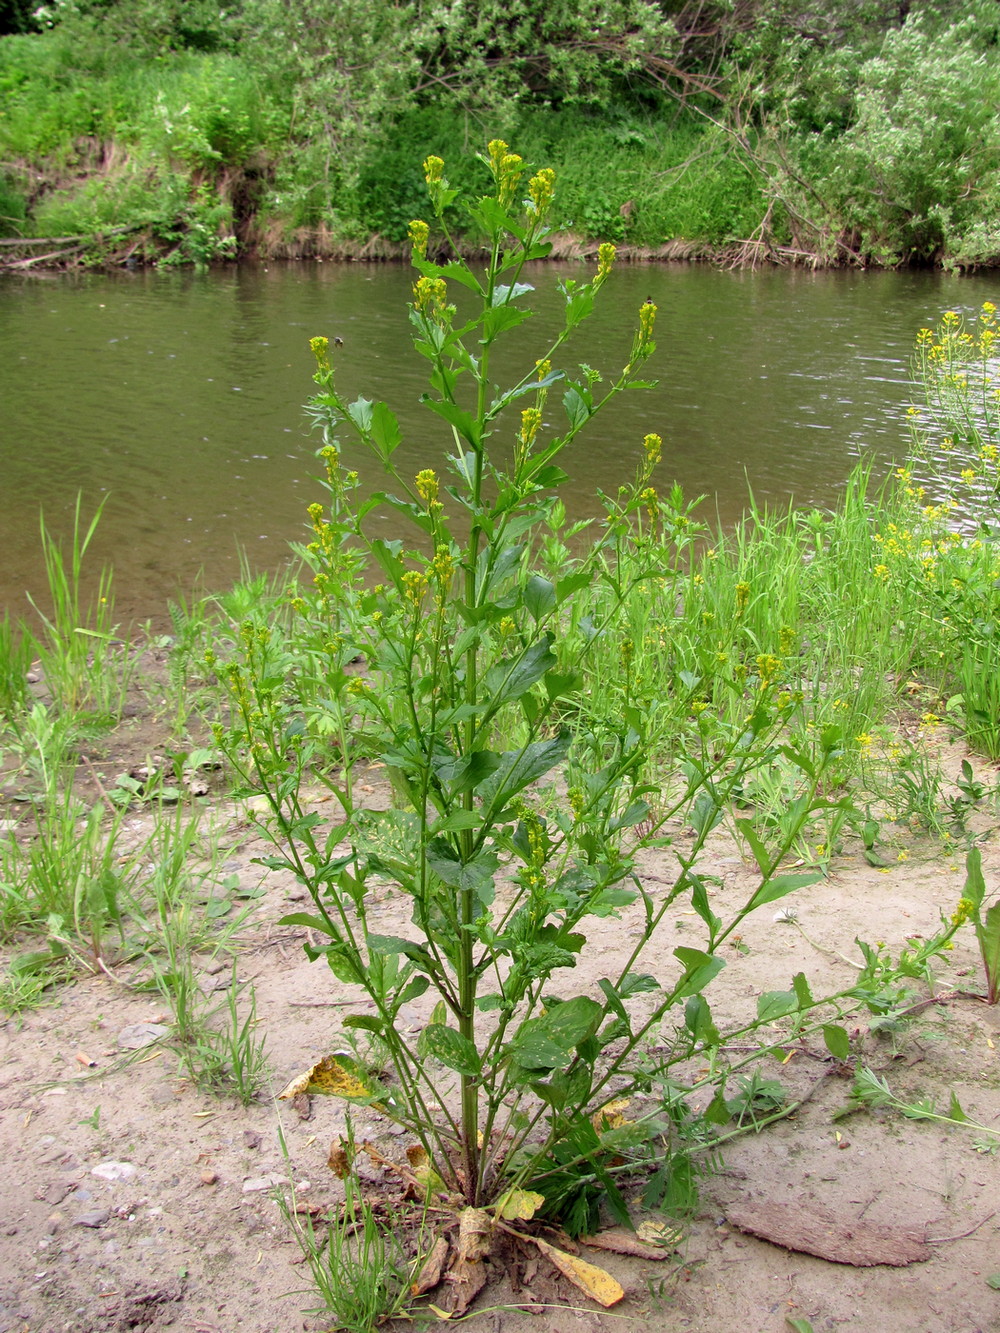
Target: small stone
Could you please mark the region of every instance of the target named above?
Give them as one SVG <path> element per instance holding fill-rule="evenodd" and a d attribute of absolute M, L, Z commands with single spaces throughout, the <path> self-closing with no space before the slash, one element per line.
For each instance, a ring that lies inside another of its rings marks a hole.
<path fill-rule="evenodd" d="M 224 963 L 217 959 L 213 959 L 204 966 L 203 971 L 210 976 L 215 976 L 224 970 Z"/>
<path fill-rule="evenodd" d="M 216 1184 L 218 1180 L 218 1174 L 214 1171 L 205 1169 L 200 1174 L 200 1181 L 203 1186 L 211 1186 Z"/>
<path fill-rule="evenodd" d="M 259 1131 L 248 1129 L 243 1132 L 244 1145 L 249 1149 L 254 1150 L 259 1149 L 262 1141 L 262 1137 Z"/>
<path fill-rule="evenodd" d="M 46 1221 L 46 1230 L 50 1236 L 55 1234 L 64 1220 L 64 1215 L 56 1211 L 49 1215 Z"/>
<path fill-rule="evenodd" d="M 276 1173 L 261 1177 L 248 1179 L 243 1182 L 242 1193 L 251 1193 L 262 1192 L 284 1183 L 284 1178 Z"/>
<path fill-rule="evenodd" d="M 168 1034 L 170 1030 L 167 1026 L 155 1023 L 139 1023 L 126 1026 L 118 1034 L 117 1041 L 119 1049 L 126 1050 L 132 1050 L 141 1049 L 155 1042 Z"/>
<path fill-rule="evenodd" d="M 109 1209 L 91 1209 L 74 1219 L 73 1225 L 90 1228 L 100 1228 L 108 1221 L 111 1215 Z"/>
<path fill-rule="evenodd" d="M 851 1141 L 845 1137 L 840 1137 L 837 1143 L 837 1147 L 842 1150 L 851 1147 Z"/>
<path fill-rule="evenodd" d="M 112 1182 L 120 1182 L 129 1180 L 136 1175 L 138 1169 L 133 1163 L 110 1161 L 106 1161 L 93 1168 L 90 1174 Z"/>

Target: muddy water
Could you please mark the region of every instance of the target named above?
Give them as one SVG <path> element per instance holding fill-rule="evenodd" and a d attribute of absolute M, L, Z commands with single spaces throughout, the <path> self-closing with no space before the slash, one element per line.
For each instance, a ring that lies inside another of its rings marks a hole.
<path fill-rule="evenodd" d="M 78 492 L 86 515 L 105 502 L 92 557 L 115 565 L 118 607 L 123 615 L 160 618 L 167 599 L 202 577 L 209 588 L 225 585 L 239 570 L 240 550 L 254 568 L 277 568 L 303 527 L 305 505 L 317 497 L 315 447 L 300 406 L 312 389 L 308 337 L 319 332 L 344 339 L 337 371 L 343 389 L 389 400 L 405 425 L 404 459 L 411 470 L 437 463 L 448 443 L 439 420 L 418 405 L 425 364 L 409 344 L 405 312 L 411 277 L 401 266 L 319 265 L 243 268 L 203 274 L 136 272 L 103 277 L 0 279 L 0 608 L 22 613 L 27 591 L 40 595 L 38 512 L 55 532 L 67 532 Z M 660 483 L 675 478 L 725 523 L 740 515 L 751 489 L 759 501 L 830 505 L 857 458 L 869 456 L 880 470 L 906 450 L 903 416 L 910 394 L 907 365 L 915 331 L 951 307 L 973 309 L 996 293 L 996 281 L 921 274 L 727 273 L 701 265 L 621 268 L 595 317 L 572 348 L 572 358 L 613 373 L 624 362 L 638 305 L 649 296 L 659 305 L 656 390 L 627 394 L 573 451 L 566 504 L 578 516 L 592 512 L 595 488 L 612 489 L 631 474 L 642 434 L 655 429 L 666 441 Z M 536 269 L 539 314 L 520 331 L 505 368 L 521 374 L 557 323 L 556 277 L 583 275 L 576 265 Z M 359 459 L 374 485 L 376 467 Z"/>

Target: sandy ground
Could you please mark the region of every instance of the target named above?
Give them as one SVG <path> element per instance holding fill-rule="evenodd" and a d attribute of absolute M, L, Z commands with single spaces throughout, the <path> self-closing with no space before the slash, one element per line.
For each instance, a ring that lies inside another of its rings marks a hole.
<path fill-rule="evenodd" d="M 170 1021 L 157 997 L 131 988 L 139 970 L 124 964 L 112 976 L 88 976 L 49 994 L 47 1003 L 0 1028 L 0 1161 L 0 1333 L 74 1333 L 167 1327 L 206 1333 L 270 1333 L 331 1327 L 330 1319 L 307 1313 L 315 1301 L 299 1251 L 274 1198 L 291 1181 L 300 1204 L 334 1205 L 339 1185 L 325 1165 L 330 1139 L 344 1128 L 344 1104 L 317 1096 L 292 1105 L 267 1097 L 247 1109 L 197 1089 L 182 1077 L 170 1045 L 123 1051 L 121 1033 L 134 1024 Z M 1000 1294 L 986 1280 L 1000 1271 L 1000 1161 L 972 1132 L 867 1110 L 835 1121 L 850 1092 L 850 1076 L 817 1043 L 782 1066 L 770 1059 L 762 1070 L 808 1100 L 794 1116 L 729 1144 L 720 1170 L 703 1181 L 701 1204 L 674 1262 L 659 1264 L 591 1252 L 627 1289 L 624 1302 L 604 1313 L 571 1287 L 542 1276 L 531 1286 L 537 1313 L 519 1310 L 502 1270 L 480 1300 L 472 1327 L 499 1333 L 682 1329 L 716 1333 L 782 1330 L 805 1318 L 817 1330 L 877 1328 L 885 1333 L 979 1333 L 1000 1329 Z M 855 935 L 898 947 L 907 936 L 931 933 L 960 896 L 963 866 L 933 845 L 885 873 L 848 845 L 827 879 L 795 896 L 799 928 L 775 921 L 773 905 L 751 919 L 708 994 L 718 1021 L 751 1014 L 760 991 L 787 987 L 795 971 L 805 970 L 816 994 L 843 986 L 853 973 L 836 953 L 852 954 Z M 346 993 L 323 963 L 310 964 L 301 949 L 302 930 L 276 925 L 282 915 L 301 906 L 302 890 L 281 873 L 269 873 L 237 946 L 238 975 L 254 985 L 275 1091 L 335 1046 Z M 871 1033 L 863 1017 L 854 1024 L 858 1052 L 903 1095 L 935 1097 L 944 1106 L 954 1089 L 969 1117 L 1000 1127 L 1000 1012 L 961 994 L 924 1008 L 891 1035 Z M 904 1267 L 858 1267 L 826 1261 L 755 1238 L 730 1222 L 784 1204 L 794 1230 L 826 1225 L 904 1224 L 929 1241 L 925 1258 Z M 589 989 L 633 944 L 639 920 L 628 914 L 599 924 L 600 942 L 567 977 L 575 992 Z M 722 879 L 721 905 L 740 903 L 752 879 L 735 846 L 720 834 L 707 852 L 702 869 Z M 653 943 L 647 969 L 669 975 L 677 943 L 698 943 L 698 920 L 681 905 Z M 252 859 L 261 853 L 235 809 L 219 807 L 229 824 L 227 872 L 252 885 L 263 873 Z M 941 994 L 982 986 L 971 929 L 938 971 Z M 398 1159 L 406 1145 L 376 1113 L 366 1111 L 358 1129 Z M 404 903 L 388 891 L 375 913 L 385 934 L 404 924 Z M 226 984 L 229 973 L 209 951 L 198 957 L 206 989 Z M 988 886 L 1000 885 L 1000 850 L 988 841 L 983 850 Z M 655 894 L 670 871 L 652 859 L 643 870 Z M 412 1009 L 406 1019 L 418 1026 L 428 1013 Z"/>

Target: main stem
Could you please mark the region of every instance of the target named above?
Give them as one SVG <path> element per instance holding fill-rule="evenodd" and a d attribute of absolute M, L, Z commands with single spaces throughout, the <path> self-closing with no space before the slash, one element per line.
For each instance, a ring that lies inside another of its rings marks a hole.
<path fill-rule="evenodd" d="M 459 908 L 460 936 L 457 958 L 457 973 L 459 1008 L 458 1020 L 460 1033 L 475 1047 L 475 1012 L 476 984 L 473 929 L 475 906 L 474 889 L 461 888 Z M 461 1114 L 466 1197 L 471 1205 L 478 1205 L 481 1185 L 479 1165 L 478 1078 L 464 1073 L 461 1078 Z M 472 485 L 472 519 L 466 552 L 464 593 L 467 606 L 475 606 L 477 599 L 477 566 L 482 532 L 478 516 L 482 500 L 484 443 L 480 435 L 480 447 L 475 452 Z M 470 707 L 470 714 L 465 723 L 465 753 L 470 756 L 475 746 L 477 727 L 474 708 L 478 701 L 478 648 L 473 644 L 466 653 L 465 701 Z M 479 367 L 477 405 L 477 423 L 481 433 L 485 426 L 490 349 L 488 343 L 483 349 Z M 487 274 L 485 298 L 487 308 L 492 304 L 500 246 L 494 241 Z M 460 833 L 463 861 L 471 859 L 474 851 L 473 831 L 466 829 Z M 474 793 L 470 790 L 463 794 L 463 807 L 470 812 L 474 807 Z"/>

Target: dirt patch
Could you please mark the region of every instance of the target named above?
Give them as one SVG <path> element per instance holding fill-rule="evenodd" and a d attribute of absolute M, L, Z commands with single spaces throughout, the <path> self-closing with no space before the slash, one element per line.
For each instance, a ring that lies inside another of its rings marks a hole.
<path fill-rule="evenodd" d="M 161 1041 L 135 1047 L 135 1025 L 170 1023 L 160 1001 L 134 987 L 143 969 L 124 963 L 112 975 L 88 976 L 50 995 L 46 1006 L 7 1022 L 0 1035 L 0 1147 L 7 1177 L 0 1212 L 0 1333 L 180 1328 L 208 1333 L 330 1327 L 329 1320 L 303 1313 L 316 1301 L 276 1199 L 281 1192 L 320 1215 L 337 1202 L 340 1186 L 326 1166 L 330 1140 L 345 1129 L 344 1106 L 331 1099 L 263 1100 L 245 1109 L 200 1091 L 182 1076 L 175 1051 Z M 795 1115 L 728 1145 L 720 1165 L 703 1182 L 700 1208 L 673 1263 L 655 1264 L 615 1253 L 587 1253 L 622 1282 L 627 1300 L 608 1313 L 593 1308 L 563 1280 L 542 1272 L 516 1293 L 500 1271 L 481 1298 L 483 1327 L 509 1332 L 622 1329 L 783 1329 L 787 1318 L 809 1319 L 814 1329 L 865 1328 L 935 1333 L 1000 1330 L 1000 1294 L 986 1283 L 1000 1268 L 1000 1158 L 974 1133 L 876 1110 L 833 1118 L 847 1108 L 851 1073 L 815 1044 L 762 1068 L 804 1103 Z M 708 995 L 718 1022 L 750 1015 L 762 990 L 784 987 L 803 969 L 817 994 L 846 984 L 855 935 L 898 947 L 906 937 L 930 934 L 955 904 L 963 880 L 959 860 L 937 856 L 879 871 L 850 848 L 824 881 L 797 894 L 795 924 L 765 909 L 749 920 Z M 303 891 L 285 874 L 261 872 L 240 808 L 218 806 L 229 830 L 228 872 L 265 889 L 238 938 L 237 973 L 254 987 L 275 1090 L 337 1044 L 340 1019 L 353 999 L 322 963 L 310 964 L 301 950 L 303 931 L 276 923 L 302 903 Z M 1000 1122 L 1000 1015 L 966 994 L 980 983 L 972 933 L 961 936 L 937 980 L 944 1001 L 916 1010 L 905 1024 L 881 1033 L 854 1023 L 862 1057 L 903 1097 L 932 1097 L 943 1108 L 955 1090 L 967 1115 L 994 1127 Z M 901 1267 L 854 1267 L 798 1252 L 830 1243 L 832 1233 L 860 1238 L 906 1232 L 917 1252 Z M 601 922 L 599 947 L 585 952 L 572 979 L 573 989 L 587 991 L 634 944 L 638 917 Z M 741 901 L 751 878 L 734 845 L 719 835 L 705 857 L 703 871 L 721 880 L 720 906 Z M 659 932 L 648 958 L 649 971 L 671 971 L 676 944 L 696 941 L 698 919 L 680 908 Z M 399 1159 L 406 1145 L 388 1122 L 368 1110 L 358 1117 L 357 1132 Z M 406 900 L 388 889 L 373 909 L 372 927 L 390 934 L 406 921 Z M 653 894 L 670 870 L 650 857 L 642 869 Z M 200 959 L 206 988 L 220 984 L 209 949 Z M 997 883 L 1000 855 L 986 847 L 987 883 Z M 402 1017 L 417 1027 L 429 1017 L 416 1005 Z M 783 1239 L 790 1248 L 758 1239 L 752 1231 Z M 531 1311 L 493 1308 L 517 1302 Z"/>

